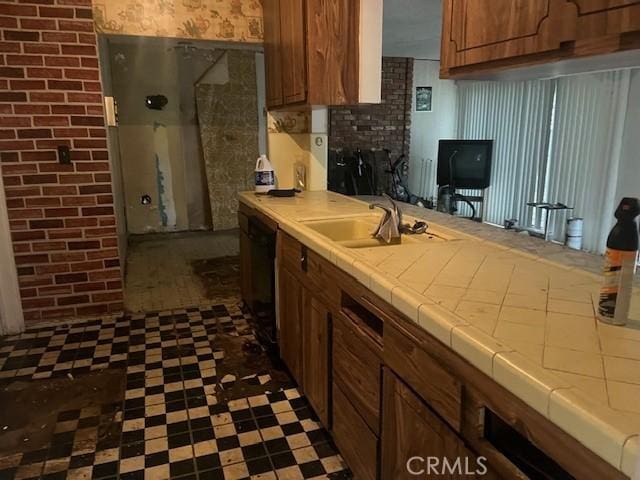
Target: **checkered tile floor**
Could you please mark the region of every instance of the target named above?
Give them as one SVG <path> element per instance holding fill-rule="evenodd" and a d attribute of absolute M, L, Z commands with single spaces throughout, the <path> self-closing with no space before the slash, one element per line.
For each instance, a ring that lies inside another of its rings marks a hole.
<path fill-rule="evenodd" d="M 31 329 L 22 335 L 0 339 L 0 386 L 19 380 L 30 382 L 69 375 L 73 378 L 107 368 L 126 369 L 126 392 L 123 402 L 62 412 L 58 414 L 54 435 L 46 448 L 0 457 L 0 480 L 23 479 L 97 479 L 112 480 L 165 479 L 200 480 L 260 478 L 265 479 L 351 478 L 349 471 L 305 399 L 290 381 L 276 390 L 220 403 L 216 394 L 238 382 L 254 385 L 266 385 L 271 379 L 268 372 L 256 372 L 241 379 L 219 378 L 216 373 L 225 362 L 225 350 L 214 347 L 217 334 L 253 338 L 247 315 L 235 306 L 218 305 L 208 308 L 193 308 L 94 320 L 78 323 Z"/>

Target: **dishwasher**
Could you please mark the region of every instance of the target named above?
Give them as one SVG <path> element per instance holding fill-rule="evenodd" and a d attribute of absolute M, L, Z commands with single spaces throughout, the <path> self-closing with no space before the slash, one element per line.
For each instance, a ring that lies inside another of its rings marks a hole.
<path fill-rule="evenodd" d="M 249 254 L 251 275 L 250 280 L 249 298 L 245 299 L 252 314 L 252 323 L 259 341 L 269 351 L 277 350 L 276 304 L 275 297 L 275 284 L 276 232 L 255 217 L 250 217 L 248 224 L 248 234 L 250 242 Z"/>

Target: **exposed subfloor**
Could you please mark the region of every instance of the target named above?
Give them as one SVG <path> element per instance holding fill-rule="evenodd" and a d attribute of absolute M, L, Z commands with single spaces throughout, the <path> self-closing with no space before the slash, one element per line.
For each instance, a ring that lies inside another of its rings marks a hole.
<path fill-rule="evenodd" d="M 130 237 L 127 255 L 125 289 L 125 309 L 131 312 L 144 312 L 165 310 L 173 308 L 197 305 L 208 305 L 226 302 L 237 295 L 237 282 L 231 282 L 224 288 L 212 289 L 208 287 L 206 276 L 198 275 L 211 259 L 230 257 L 237 257 L 239 250 L 238 230 L 229 230 L 218 232 L 198 232 L 134 235 Z M 215 279 L 221 279 L 218 274 Z"/>
<path fill-rule="evenodd" d="M 283 369 L 254 344 L 254 336 L 248 322 L 250 317 L 234 303 L 223 305 L 127 315 L 32 329 L 19 336 L 0 338 L 0 479 L 97 479 L 112 480 L 165 479 L 194 480 L 259 478 L 263 479 L 352 478 L 330 439 L 306 401 Z"/>

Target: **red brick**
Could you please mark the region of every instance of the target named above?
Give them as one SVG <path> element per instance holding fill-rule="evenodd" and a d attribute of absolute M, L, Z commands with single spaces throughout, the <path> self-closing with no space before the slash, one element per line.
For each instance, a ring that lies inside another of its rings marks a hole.
<path fill-rule="evenodd" d="M 77 34 L 73 33 L 61 32 L 42 32 L 42 42 L 65 43 L 77 43 Z"/>
<path fill-rule="evenodd" d="M 14 243 L 13 246 L 13 250 L 14 254 L 23 254 L 30 253 L 31 251 L 31 244 L 29 243 Z"/>
<path fill-rule="evenodd" d="M 107 149 L 107 144 L 106 140 L 98 139 L 78 139 L 74 141 L 74 147 L 80 149 L 92 149 L 96 148 L 101 149 Z"/>
<path fill-rule="evenodd" d="M 0 28 L 10 28 L 14 29 L 18 27 L 18 25 L 17 18 L 13 17 L 0 17 Z"/>
<path fill-rule="evenodd" d="M 18 164 L 3 165 L 2 169 L 2 173 L 6 175 L 11 174 L 22 174 L 37 173 L 37 166 L 33 164 L 16 163 Z"/>
<path fill-rule="evenodd" d="M 111 238 L 106 238 L 102 240 L 102 247 L 104 248 L 113 247 L 117 247 L 118 243 L 117 238 L 115 237 Z"/>
<path fill-rule="evenodd" d="M 51 105 L 52 113 L 57 114 L 86 114 L 86 107 L 83 105 Z"/>
<path fill-rule="evenodd" d="M 96 205 L 96 201 L 95 197 L 85 196 L 75 196 L 71 197 L 62 197 L 62 205 L 67 206 L 92 206 Z"/>
<path fill-rule="evenodd" d="M 92 138 L 106 138 L 106 129 L 102 128 L 90 128 L 89 133 Z M 108 159 L 108 150 L 92 150 L 92 159 Z"/>
<path fill-rule="evenodd" d="M 6 55 L 6 60 L 8 65 L 21 66 L 26 66 L 37 65 L 35 66 L 43 65 L 43 57 L 40 55 Z"/>
<path fill-rule="evenodd" d="M 88 283 L 80 284 L 75 284 L 73 287 L 74 292 L 78 293 L 81 292 L 85 292 L 100 291 L 105 290 L 106 286 L 105 282 L 92 282 Z"/>
<path fill-rule="evenodd" d="M 73 164 L 61 164 L 56 162 L 52 163 L 46 162 L 48 163 L 41 163 L 38 165 L 40 173 L 66 173 L 75 171 Z"/>
<path fill-rule="evenodd" d="M 88 195 L 102 193 L 111 193 L 112 191 L 111 185 L 87 185 L 85 186 L 80 186 L 79 191 L 81 195 Z"/>
<path fill-rule="evenodd" d="M 97 44 L 97 38 L 95 34 L 91 33 L 78 33 L 78 43 L 82 44 L 95 45 Z"/>
<path fill-rule="evenodd" d="M 31 150 L 35 147 L 33 141 L 27 140 L 15 141 L 17 140 L 9 140 L 7 141 L 0 141 L 0 151 L 8 151 L 27 150 Z M 0 127 L 1 125 L 4 118 L 0 117 Z M 26 123 L 18 126 L 30 126 Z"/>
<path fill-rule="evenodd" d="M 18 138 L 52 138 L 52 131 L 49 129 L 21 129 L 17 131 Z"/>
<path fill-rule="evenodd" d="M 82 67 L 87 68 L 99 68 L 99 63 L 97 58 L 93 57 L 82 57 L 81 62 Z"/>
<path fill-rule="evenodd" d="M 71 8 L 67 8 L 47 7 L 41 6 L 39 9 L 39 17 L 60 18 L 74 18 L 74 10 Z"/>
<path fill-rule="evenodd" d="M 24 162 L 29 162 L 33 161 L 37 162 L 42 161 L 48 161 L 57 160 L 56 152 L 52 151 L 35 151 L 31 152 L 21 152 L 21 160 Z"/>
<path fill-rule="evenodd" d="M 23 45 L 24 53 L 37 54 L 44 54 L 55 55 L 59 54 L 60 50 L 59 46 L 55 44 L 31 44 L 27 43 Z"/>
<path fill-rule="evenodd" d="M 54 218 L 73 217 L 78 216 L 79 213 L 77 208 L 48 208 L 44 210 L 45 218 Z"/>
<path fill-rule="evenodd" d="M 103 262 L 99 260 L 97 261 L 91 261 L 76 263 L 71 263 L 70 266 L 72 271 L 77 272 L 84 271 L 88 272 L 98 270 L 100 270 L 104 268 Z"/>
<path fill-rule="evenodd" d="M 20 278 L 19 285 L 25 287 L 34 286 L 51 285 L 53 282 L 51 276 L 37 276 L 39 277 Z"/>
<path fill-rule="evenodd" d="M 23 176 L 23 182 L 25 185 L 42 184 L 49 184 L 58 182 L 58 176 L 54 174 L 40 174 L 36 175 L 27 175 Z"/>
<path fill-rule="evenodd" d="M 48 320 L 61 319 L 70 317 L 75 315 L 75 309 L 72 307 L 64 307 L 66 308 L 46 309 L 42 310 L 41 314 L 43 319 Z"/>
<path fill-rule="evenodd" d="M 4 42 L 0 41 L 0 53 L 18 53 L 21 51 L 20 48 L 20 43 L 16 42 Z"/>
<path fill-rule="evenodd" d="M 69 138 L 86 137 L 88 136 L 88 130 L 85 128 L 54 128 L 54 135 L 57 137 Z"/>
<path fill-rule="evenodd" d="M 65 126 L 69 125 L 69 118 L 65 116 L 60 116 L 49 115 L 45 116 L 33 116 L 34 126 Z"/>
<path fill-rule="evenodd" d="M 61 228 L 65 226 L 63 220 L 55 219 L 47 219 L 45 220 L 32 220 L 29 222 L 30 228 L 35 229 L 50 229 Z"/>
<path fill-rule="evenodd" d="M 15 16 L 37 16 L 38 14 L 37 7 L 30 5 L 19 5 L 7 3 L 0 3 L 0 15 Z"/>
<path fill-rule="evenodd" d="M 40 309 L 44 307 L 50 307 L 55 305 L 53 298 L 35 298 L 33 299 L 26 299 L 22 301 L 22 306 L 25 310 L 37 308 Z"/>
<path fill-rule="evenodd" d="M 80 60 L 76 57 L 54 56 L 45 57 L 45 63 L 47 66 L 58 67 L 80 67 Z"/>
<path fill-rule="evenodd" d="M 61 184 L 88 184 L 93 183 L 93 177 L 89 174 L 62 174 L 58 177 Z"/>
<path fill-rule="evenodd" d="M 55 278 L 55 283 L 58 284 L 81 283 L 88 281 L 88 276 L 86 272 L 80 272 L 76 273 L 56 275 Z"/>
<path fill-rule="evenodd" d="M 72 162 L 73 161 L 81 161 L 90 160 L 91 158 L 90 151 L 84 150 L 72 150 L 71 155 Z"/>
<path fill-rule="evenodd" d="M 66 242 L 62 241 L 54 242 L 50 241 L 48 242 L 36 242 L 32 243 L 32 247 L 34 252 L 50 252 L 60 250 L 66 250 Z"/>
<path fill-rule="evenodd" d="M 67 262 L 63 264 L 40 265 L 36 265 L 36 272 L 38 275 L 51 274 L 56 274 L 65 273 L 70 271 L 70 266 Z"/>
<path fill-rule="evenodd" d="M 106 305 L 90 305 L 76 308 L 77 314 L 80 316 L 101 315 L 106 314 L 110 312 L 110 307 Z"/>
<path fill-rule="evenodd" d="M 70 79 L 93 80 L 99 80 L 99 71 L 96 69 L 68 69 L 70 68 L 64 70 L 65 77 Z"/>
<path fill-rule="evenodd" d="M 98 222 L 96 218 L 69 218 L 65 220 L 65 225 L 67 228 L 88 227 L 92 227 L 96 226 Z"/>
<path fill-rule="evenodd" d="M 55 207 L 60 206 L 61 202 L 60 198 L 54 197 L 37 197 L 33 198 L 26 198 L 26 205 L 29 207 Z M 58 228 L 52 225 L 46 227 L 41 225 L 36 228 Z"/>
<path fill-rule="evenodd" d="M 62 45 L 61 50 L 63 55 L 69 55 L 88 56 L 95 57 L 96 53 L 96 49 L 94 46 L 86 45 Z"/>
<path fill-rule="evenodd" d="M 46 105 L 28 104 L 30 105 L 15 105 L 14 110 L 16 114 L 50 114 L 50 106 Z"/>
<path fill-rule="evenodd" d="M 60 80 L 47 80 L 49 89 L 54 90 L 74 91 L 83 90 L 83 86 L 82 82 L 78 81 Z"/>
<path fill-rule="evenodd" d="M 12 91 L 8 92 L 0 92 L 0 102 L 27 102 L 27 94 L 24 92 L 17 92 Z"/>
<path fill-rule="evenodd" d="M 0 139 L 12 139 L 16 138 L 16 131 L 12 129 L 2 129 L 4 130 L 0 130 Z"/>
<path fill-rule="evenodd" d="M 104 113 L 102 105 L 88 105 L 87 108 L 86 113 L 89 115 L 97 115 L 102 116 Z"/>
<path fill-rule="evenodd" d="M 20 297 L 23 299 L 37 297 L 37 289 L 35 288 L 28 288 L 26 289 L 20 289 Z"/>
<path fill-rule="evenodd" d="M 87 259 L 91 260 L 96 259 L 103 259 L 114 258 L 118 257 L 119 253 L 117 248 L 112 248 L 110 249 L 104 249 L 97 251 L 90 251 L 86 252 Z"/>
<path fill-rule="evenodd" d="M 0 127 L 24 127 L 31 126 L 31 119 L 26 117 L 18 117 L 2 116 L 0 119 Z"/>
<path fill-rule="evenodd" d="M 15 255 L 15 261 L 16 265 L 32 265 L 48 263 L 49 259 L 48 255 L 44 254 L 34 254 L 32 255 Z"/>
<path fill-rule="evenodd" d="M 45 19 L 21 18 L 20 23 L 21 28 L 27 30 L 57 30 L 57 26 L 55 20 Z"/>
<path fill-rule="evenodd" d="M 88 207 L 82 208 L 82 215 L 86 217 L 90 216 L 113 215 L 114 213 L 113 207 L 107 207 L 101 206 L 103 207 Z"/>
<path fill-rule="evenodd" d="M 11 235 L 14 242 L 28 241 L 39 240 L 43 240 L 47 237 L 44 230 L 39 231 L 34 231 L 14 232 L 13 231 Z"/>
<path fill-rule="evenodd" d="M 58 92 L 30 92 L 29 97 L 31 102 L 63 102 L 65 99 L 65 94 Z"/>
<path fill-rule="evenodd" d="M 8 210 L 7 214 L 9 219 L 33 219 L 42 218 L 43 214 L 42 210 L 34 208 L 27 208 L 23 209 Z"/>
<path fill-rule="evenodd" d="M 104 119 L 101 115 L 100 117 L 96 116 L 71 116 L 71 125 L 78 126 L 104 126 Z"/>
<path fill-rule="evenodd" d="M 57 304 L 61 306 L 70 305 L 86 304 L 90 302 L 90 299 L 89 295 L 75 295 L 77 296 L 59 297 L 57 300 Z"/>
<path fill-rule="evenodd" d="M 76 229 L 64 228 L 66 229 L 53 230 L 48 232 L 49 239 L 72 239 L 83 238 L 83 234 L 82 230 Z"/>
<path fill-rule="evenodd" d="M 20 198 L 15 198 L 11 199 L 7 199 L 6 202 L 7 208 L 11 209 L 18 208 L 25 208 L 25 203 L 24 199 Z"/>
<path fill-rule="evenodd" d="M 36 148 L 42 150 L 47 150 L 56 149 L 60 146 L 67 145 L 65 146 L 71 147 L 71 141 L 67 140 L 59 139 L 54 139 L 50 140 L 46 139 L 36 140 Z"/>
<path fill-rule="evenodd" d="M 31 41 L 36 42 L 40 40 L 40 33 L 36 31 L 10 30 L 4 30 L 3 38 L 7 41 Z"/>
<path fill-rule="evenodd" d="M 63 31 L 84 32 L 93 32 L 94 30 L 93 21 L 71 20 L 58 20 L 59 30 Z M 95 55 L 95 49 L 93 53 L 81 53 L 84 55 Z"/>
<path fill-rule="evenodd" d="M 67 262 L 78 262 L 85 261 L 86 257 L 85 252 L 57 252 L 50 255 L 52 262 L 58 262 L 62 263 Z"/>
<path fill-rule="evenodd" d="M 7 78 L 23 78 L 25 77 L 25 73 L 23 68 L 9 67 L 0 67 L 0 77 Z"/>
<path fill-rule="evenodd" d="M 97 199 L 97 203 L 101 205 L 113 204 L 114 199 L 112 195 L 99 195 L 95 198 Z"/>
<path fill-rule="evenodd" d="M 44 186 L 42 190 L 43 195 L 74 195 L 78 192 L 77 187 L 73 186 Z"/>
<path fill-rule="evenodd" d="M 92 302 L 105 302 L 122 300 L 123 296 L 122 297 L 122 292 L 110 292 L 106 293 L 98 293 L 92 294 Z"/>
<path fill-rule="evenodd" d="M 73 293 L 72 286 L 68 285 L 57 285 L 55 286 L 44 286 L 38 288 L 39 295 L 44 296 L 54 296 L 68 294 Z M 73 315 L 73 313 L 70 314 Z"/>
<path fill-rule="evenodd" d="M 67 94 L 67 98 L 70 103 L 92 103 L 101 104 L 102 100 L 102 94 L 82 93 L 69 92 Z"/>
<path fill-rule="evenodd" d="M 102 91 L 102 87 L 100 82 L 95 82 L 85 81 L 84 83 L 83 81 L 84 89 L 85 91 L 90 92 L 100 92 Z"/>
<path fill-rule="evenodd" d="M 29 78 L 36 78 L 57 79 L 62 78 L 62 69 L 56 68 L 27 68 L 27 74 Z"/>
<path fill-rule="evenodd" d="M 26 187 L 14 188 L 16 187 L 8 188 L 5 187 L 5 193 L 8 198 L 12 198 L 25 197 L 40 195 L 41 191 L 40 187 Z"/>
<path fill-rule="evenodd" d="M 91 162 L 78 163 L 76 167 L 78 172 L 84 172 L 88 171 L 99 172 L 106 172 L 110 171 L 110 166 L 108 162 L 99 162 L 95 161 Z"/>
<path fill-rule="evenodd" d="M 114 270 L 97 271 L 93 272 L 89 272 L 89 277 L 90 281 L 109 280 L 116 279 L 120 279 L 120 269 L 112 269 Z"/>
<path fill-rule="evenodd" d="M 92 9 L 88 8 L 76 8 L 75 10 L 75 14 L 76 18 L 88 19 L 92 19 L 93 18 L 93 14 Z"/>

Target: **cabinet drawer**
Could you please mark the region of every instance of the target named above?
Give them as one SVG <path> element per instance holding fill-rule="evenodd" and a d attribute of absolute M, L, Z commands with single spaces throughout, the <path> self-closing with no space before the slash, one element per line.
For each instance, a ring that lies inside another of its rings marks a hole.
<path fill-rule="evenodd" d="M 462 386 L 461 382 L 441 367 L 421 346 L 419 340 L 408 331 L 394 322 L 393 324 L 385 323 L 384 342 L 384 359 L 386 364 L 413 389 L 452 427 L 459 433 L 461 428 L 461 408 Z"/>
<path fill-rule="evenodd" d="M 347 397 L 348 393 L 342 391 L 335 383 L 333 389 L 333 434 L 336 445 L 353 473 L 355 478 L 359 480 L 375 480 L 377 475 L 378 439 L 374 433 L 369 429 Z"/>
<path fill-rule="evenodd" d="M 371 430 L 377 434 L 379 433 L 380 389 L 381 366 L 381 358 L 370 346 L 370 341 L 362 331 L 342 311 L 334 321 L 333 342 L 333 374 L 334 382 L 338 384 L 347 395 Z"/>

